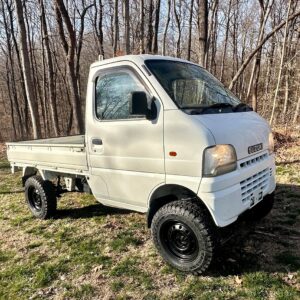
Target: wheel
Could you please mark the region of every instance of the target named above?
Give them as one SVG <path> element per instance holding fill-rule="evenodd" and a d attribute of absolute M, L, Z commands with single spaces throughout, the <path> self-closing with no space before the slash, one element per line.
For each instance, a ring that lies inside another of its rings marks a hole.
<path fill-rule="evenodd" d="M 212 260 L 215 246 L 215 242 L 213 226 L 210 217 L 205 210 L 201 208 L 197 200 L 178 200 L 165 205 L 158 210 L 154 216 L 151 226 L 152 235 L 154 243 L 158 251 L 169 264 L 181 271 L 186 272 L 190 272 L 194 274 L 201 274 L 208 268 Z"/>
<path fill-rule="evenodd" d="M 28 206 L 32 213 L 36 218 L 45 219 L 52 217 L 56 213 L 57 201 L 54 185 L 49 181 L 45 181 L 39 176 L 32 176 L 27 179 L 25 183 L 25 198 Z"/>
<path fill-rule="evenodd" d="M 274 204 L 274 191 L 273 193 L 265 196 L 261 202 L 256 205 L 249 211 L 249 215 L 248 217 L 249 219 L 254 221 L 258 221 L 262 219 L 268 215 L 272 209 Z"/>

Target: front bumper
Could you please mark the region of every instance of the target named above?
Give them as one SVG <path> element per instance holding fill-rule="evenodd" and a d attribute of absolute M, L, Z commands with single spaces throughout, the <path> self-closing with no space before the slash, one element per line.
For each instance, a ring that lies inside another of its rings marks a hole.
<path fill-rule="evenodd" d="M 270 194 L 274 191 L 276 186 L 275 179 L 275 162 L 274 155 L 269 155 L 268 152 L 263 152 L 243 159 L 237 162 L 238 166 L 234 172 L 211 178 L 202 178 L 198 193 L 199 198 L 206 204 L 217 226 L 222 227 L 226 226 L 234 222 L 245 211 L 253 207 L 262 200 L 264 196 Z"/>

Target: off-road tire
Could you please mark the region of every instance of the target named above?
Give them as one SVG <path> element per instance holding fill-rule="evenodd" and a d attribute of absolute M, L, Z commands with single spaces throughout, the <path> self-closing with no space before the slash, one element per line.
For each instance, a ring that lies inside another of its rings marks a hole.
<path fill-rule="evenodd" d="M 172 266 L 183 272 L 188 272 L 197 275 L 202 273 L 208 269 L 212 261 L 216 244 L 214 225 L 207 211 L 199 205 L 199 199 L 194 199 L 192 200 L 180 200 L 169 203 L 159 209 L 154 216 L 151 226 L 152 237 L 155 245 L 158 251 L 164 259 L 166 261 Z M 190 236 L 190 250 L 191 254 L 189 259 L 179 257 L 184 255 L 176 248 L 179 240 L 179 247 L 183 242 L 183 246 L 187 246 L 186 238 Z M 184 239 L 181 242 L 181 234 L 180 230 L 183 230 Z M 167 225 L 167 234 L 165 234 L 165 228 Z M 182 224 L 183 229 L 177 224 Z M 193 248 L 197 247 L 197 249 L 193 252 Z"/>
<path fill-rule="evenodd" d="M 37 218 L 42 219 L 47 219 L 53 217 L 56 211 L 57 205 L 57 201 L 55 188 L 52 182 L 47 180 L 44 181 L 40 176 L 32 176 L 27 179 L 25 183 L 25 196 L 26 202 L 33 215 Z"/>

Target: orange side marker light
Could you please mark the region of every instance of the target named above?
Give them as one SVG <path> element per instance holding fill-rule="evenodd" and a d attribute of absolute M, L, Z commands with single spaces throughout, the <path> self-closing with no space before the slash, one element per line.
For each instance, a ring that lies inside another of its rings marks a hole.
<path fill-rule="evenodd" d="M 169 155 L 174 157 L 178 155 L 177 154 L 175 151 L 171 151 L 170 150 Z"/>

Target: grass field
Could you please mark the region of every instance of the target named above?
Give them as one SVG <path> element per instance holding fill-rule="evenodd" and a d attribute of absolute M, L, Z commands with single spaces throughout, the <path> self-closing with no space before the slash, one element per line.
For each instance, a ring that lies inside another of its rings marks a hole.
<path fill-rule="evenodd" d="M 284 162 L 277 165 L 277 177 L 276 204 L 271 214 L 255 226 L 247 224 L 241 224 L 238 234 L 222 248 L 215 262 L 206 275 L 197 277 L 180 273 L 164 263 L 152 244 L 150 233 L 146 226 L 145 215 L 103 207 L 91 196 L 75 193 L 66 194 L 59 201 L 57 218 L 45 221 L 35 220 L 25 205 L 20 173 L 12 175 L 3 154 L 0 159 L 0 299 L 182 299 L 300 299 L 300 162 L 292 162 L 290 153 L 300 153 L 300 146 L 293 145 L 289 147 L 288 163 Z M 281 161 L 285 152 L 281 149 Z"/>

